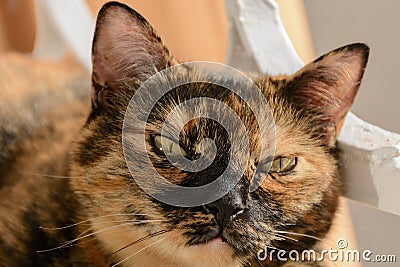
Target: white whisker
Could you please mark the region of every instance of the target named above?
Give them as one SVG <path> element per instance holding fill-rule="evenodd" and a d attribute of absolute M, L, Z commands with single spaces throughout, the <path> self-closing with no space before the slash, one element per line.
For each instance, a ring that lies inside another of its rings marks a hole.
<path fill-rule="evenodd" d="M 132 223 L 128 222 L 130 223 L 125 223 L 109 227 L 100 230 L 95 232 L 78 237 L 72 240 L 68 241 L 64 243 L 59 246 L 49 249 L 41 250 L 37 251 L 37 253 L 41 253 L 53 251 L 55 250 L 64 248 L 69 245 L 84 238 L 86 238 L 94 235 L 100 233 L 113 229 L 121 227 L 128 225 L 132 225 Z M 133 224 L 135 224 L 134 222 Z"/>
<path fill-rule="evenodd" d="M 43 174 L 38 173 L 24 172 L 19 172 L 20 174 L 25 175 L 29 175 L 45 177 L 49 178 L 66 179 L 86 179 L 89 177 L 83 177 L 85 176 L 80 177 L 68 176 L 55 175 Z"/>
<path fill-rule="evenodd" d="M 39 252 L 45 252 L 54 250 L 69 247 L 74 245 L 71 245 L 71 244 L 82 239 L 92 236 L 96 234 L 101 233 L 107 231 L 111 229 L 118 228 L 127 225 L 135 225 L 142 224 L 150 222 L 154 222 L 155 220 L 148 220 L 144 221 L 136 221 L 138 222 L 127 221 L 124 223 L 109 227 L 100 230 L 89 234 L 84 234 L 88 232 L 93 228 L 90 228 L 86 230 L 81 233 L 73 240 L 68 241 L 55 248 L 49 249 L 50 250 L 36 251 Z M 127 232 L 130 230 L 124 230 L 126 231 L 115 232 L 109 234 L 114 234 L 122 232 Z M 159 221 L 164 221 L 162 220 L 156 220 Z M 92 240 L 96 238 L 91 239 Z M 125 221 L 120 221 L 123 222 Z"/>
<path fill-rule="evenodd" d="M 275 233 L 286 234 L 294 235 L 297 236 L 301 236 L 311 238 L 316 240 L 321 241 L 321 239 L 314 236 L 313 236 L 306 234 L 299 233 L 293 232 L 284 231 L 274 230 Z"/>
<path fill-rule="evenodd" d="M 165 238 L 160 239 L 148 245 L 132 254 L 124 259 L 120 261 L 115 264 L 114 264 L 110 267 L 114 267 L 126 261 L 139 253 L 148 248 L 151 246 L 152 246 L 168 238 L 169 237 L 165 237 Z"/>
<path fill-rule="evenodd" d="M 297 242 L 299 242 L 299 240 L 293 238 L 287 237 L 287 236 L 275 233 L 275 235 L 284 239 L 285 240 L 291 240 Z"/>
<path fill-rule="evenodd" d="M 60 230 L 70 228 L 79 225 L 91 222 L 97 220 L 109 217 L 120 216 L 149 216 L 151 215 L 143 214 L 131 214 L 127 213 L 125 214 L 119 214 L 105 215 L 89 219 L 76 223 L 69 225 L 61 227 L 44 227 L 40 226 L 39 228 L 41 229 L 48 230 Z M 148 221 L 150 221 L 149 219 Z"/>

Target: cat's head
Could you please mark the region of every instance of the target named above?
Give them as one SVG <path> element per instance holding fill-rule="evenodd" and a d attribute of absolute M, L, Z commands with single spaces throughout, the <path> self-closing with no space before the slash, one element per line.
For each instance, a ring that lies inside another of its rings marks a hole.
<path fill-rule="evenodd" d="M 270 140 L 276 149 L 273 158 L 260 158 L 260 141 L 265 133 L 256 125 L 254 112 L 237 95 L 219 85 L 194 81 L 206 75 L 190 67 L 177 68 L 169 79 L 189 82 L 164 95 L 152 109 L 143 130 L 132 128 L 132 135 L 142 135 L 153 168 L 169 182 L 188 187 L 204 185 L 214 180 L 227 168 L 233 143 L 241 142 L 241 136 L 230 137 L 220 124 L 214 120 L 199 118 L 183 123 L 186 118 L 184 113 L 172 120 L 171 126 L 184 124 L 178 135 L 167 138 L 159 137 L 163 124 L 171 111 L 186 100 L 198 97 L 206 97 L 216 99 L 231 107 L 246 127 L 249 141 L 249 158 L 243 168 L 243 173 L 237 185 L 221 198 L 211 203 L 190 207 L 178 207 L 164 203 L 147 194 L 136 182 L 134 176 L 144 177 L 152 183 L 155 173 L 144 167 L 131 174 L 127 166 L 126 159 L 142 163 L 141 155 L 128 157 L 124 155 L 122 130 L 127 107 L 133 95 L 146 80 L 159 71 L 178 64 L 148 22 L 139 14 L 122 4 L 108 3 L 99 12 L 93 45 L 92 110 L 73 151 L 72 175 L 85 178 L 72 180 L 73 187 L 79 197 L 96 236 L 114 262 L 125 259 L 137 264 L 162 262 L 180 265 L 233 266 L 255 258 L 259 250 L 268 247 L 299 250 L 310 247 L 329 230 L 340 192 L 340 184 L 335 156 L 335 142 L 344 119 L 359 87 L 369 53 L 368 47 L 362 44 L 354 44 L 337 49 L 310 63 L 294 74 L 275 77 L 264 75 L 253 79 L 267 102 L 275 123 L 275 140 Z M 194 160 L 201 156 L 200 142 L 206 137 L 214 140 L 217 153 L 210 166 L 198 172 L 186 171 L 174 166 L 166 159 L 166 154 L 184 154 L 187 159 Z M 261 185 L 252 193 L 250 187 L 255 165 L 264 165 L 269 167 L 257 174 L 263 176 Z M 217 82 L 223 81 L 246 91 L 246 83 L 241 83 L 230 77 L 214 77 L 211 71 L 208 75 Z M 127 144 L 133 154 L 142 145 L 134 138 Z M 259 104 L 258 110 L 269 109 Z"/>

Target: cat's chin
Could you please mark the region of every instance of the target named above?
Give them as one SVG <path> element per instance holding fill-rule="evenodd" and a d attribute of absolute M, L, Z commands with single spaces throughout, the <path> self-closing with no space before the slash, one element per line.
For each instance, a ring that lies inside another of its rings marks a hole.
<path fill-rule="evenodd" d="M 234 250 L 232 246 L 224 240 L 220 235 L 210 240 L 194 245 L 189 246 L 185 249 L 187 257 L 192 259 L 192 262 L 196 262 L 200 265 L 195 266 L 240 266 L 240 264 L 234 256 Z"/>

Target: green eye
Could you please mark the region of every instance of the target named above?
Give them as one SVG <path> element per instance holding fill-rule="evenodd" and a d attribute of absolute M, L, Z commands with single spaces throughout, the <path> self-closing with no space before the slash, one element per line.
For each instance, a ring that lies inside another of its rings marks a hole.
<path fill-rule="evenodd" d="M 186 152 L 176 143 L 170 139 L 163 137 L 162 139 L 160 135 L 156 135 L 155 137 L 154 135 L 154 145 L 157 150 L 164 154 L 168 156 L 176 157 L 180 155 L 186 156 Z"/>
<path fill-rule="evenodd" d="M 285 173 L 293 170 L 297 164 L 297 158 L 295 157 L 281 157 L 274 159 L 270 167 L 269 164 L 265 164 L 260 168 L 265 171 L 267 171 L 270 173 L 274 173 L 283 174 Z"/>
<path fill-rule="evenodd" d="M 269 171 L 271 173 L 284 173 L 293 170 L 297 163 L 297 158 L 295 157 L 281 157 L 276 159 L 272 162 L 272 163 L 271 167 Z"/>

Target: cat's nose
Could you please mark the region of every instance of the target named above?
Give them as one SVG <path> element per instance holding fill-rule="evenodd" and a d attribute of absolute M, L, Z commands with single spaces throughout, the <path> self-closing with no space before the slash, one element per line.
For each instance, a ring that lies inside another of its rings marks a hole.
<path fill-rule="evenodd" d="M 206 205 L 205 206 L 206 211 L 214 215 L 217 223 L 221 228 L 225 227 L 227 223 L 228 223 L 244 212 L 245 208 L 243 201 L 238 192 L 229 192 L 228 194 L 218 200 Z"/>

